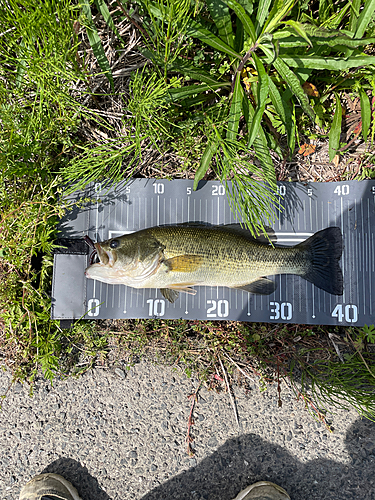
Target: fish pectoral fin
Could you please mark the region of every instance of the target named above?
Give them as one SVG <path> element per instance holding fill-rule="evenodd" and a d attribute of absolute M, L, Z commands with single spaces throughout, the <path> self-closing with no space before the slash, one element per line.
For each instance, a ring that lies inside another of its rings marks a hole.
<path fill-rule="evenodd" d="M 162 288 L 164 289 L 160 289 L 161 294 L 171 303 L 174 303 L 177 299 L 179 295 L 179 291 L 167 288 Z"/>
<path fill-rule="evenodd" d="M 201 256 L 193 255 L 182 255 L 167 259 L 164 263 L 170 271 L 181 272 L 193 272 L 197 270 L 201 266 L 203 259 Z"/>
<path fill-rule="evenodd" d="M 267 278 L 262 277 L 248 284 L 239 286 L 233 288 L 245 291 L 249 293 L 259 294 L 264 295 L 270 295 L 276 290 L 277 286 L 274 281 Z"/>

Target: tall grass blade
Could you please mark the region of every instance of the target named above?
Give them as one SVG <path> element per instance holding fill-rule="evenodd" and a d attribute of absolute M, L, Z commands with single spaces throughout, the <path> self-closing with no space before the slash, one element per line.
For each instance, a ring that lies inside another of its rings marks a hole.
<path fill-rule="evenodd" d="M 113 20 L 106 3 L 102 0 L 95 0 L 95 3 L 98 9 L 98 10 L 102 15 L 106 23 L 112 31 L 117 37 L 120 43 L 123 45 L 122 38 L 115 25 Z"/>
<path fill-rule="evenodd" d="M 26 59 L 22 57 L 19 61 L 16 68 L 16 83 L 17 87 L 20 87 L 22 83 L 26 70 L 27 66 Z M 24 53 L 25 45 L 23 38 L 20 43 L 21 51 L 23 53 Z"/>
<path fill-rule="evenodd" d="M 269 90 L 268 76 L 262 63 L 256 54 L 253 54 L 253 58 L 255 63 L 258 74 L 257 99 L 257 107 L 249 130 L 248 147 L 251 147 L 255 139 L 259 132 L 261 120 L 262 119 L 265 108 Z"/>
<path fill-rule="evenodd" d="M 275 60 L 273 64 L 275 68 L 282 78 L 284 79 L 292 93 L 296 96 L 301 105 L 303 110 L 308 114 L 313 121 L 315 116 L 314 111 L 311 106 L 308 98 L 300 84 L 300 82 L 298 78 L 282 59 L 280 57 Z"/>
<path fill-rule="evenodd" d="M 288 20 L 290 21 L 285 21 L 284 24 L 291 26 L 298 34 L 299 35 L 312 47 L 313 45 L 306 32 L 302 23 L 294 21 L 295 20 Z"/>
<path fill-rule="evenodd" d="M 336 154 L 336 153 L 339 148 L 341 131 L 342 117 L 342 106 L 339 97 L 335 92 L 336 104 L 336 108 L 331 128 L 329 134 L 329 160 L 332 161 Z"/>
<path fill-rule="evenodd" d="M 205 28 L 196 21 L 191 20 L 188 24 L 187 29 L 187 35 L 193 37 L 197 38 L 208 45 L 235 58 L 242 59 L 241 55 L 228 45 L 222 40 L 216 36 L 209 30 Z"/>
<path fill-rule="evenodd" d="M 361 12 L 357 21 L 356 30 L 354 34 L 354 38 L 362 38 L 367 28 L 373 17 L 375 9 L 375 0 L 365 0 L 363 9 Z"/>
<path fill-rule="evenodd" d="M 207 0 L 207 6 L 218 30 L 219 36 L 226 44 L 233 48 L 234 48 L 234 39 L 232 27 L 232 23 L 230 13 L 228 7 L 220 0 Z"/>
<path fill-rule="evenodd" d="M 83 0 L 81 3 L 82 12 L 83 12 L 87 20 L 86 31 L 91 47 L 100 67 L 105 75 L 108 79 L 111 85 L 112 91 L 114 88 L 114 82 L 109 62 L 107 58 L 95 25 L 92 19 L 91 11 L 89 2 L 87 0 Z"/>
<path fill-rule="evenodd" d="M 265 21 L 269 12 L 269 10 L 272 0 L 260 0 L 259 3 L 256 16 L 256 22 L 255 27 L 256 33 L 256 37 L 259 37 L 260 34 Z"/>
<path fill-rule="evenodd" d="M 275 172 L 272 159 L 270 154 L 270 150 L 265 133 L 262 127 L 260 127 L 258 136 L 254 139 L 253 145 L 256 155 L 261 164 L 262 167 L 269 175 L 271 179 Z M 255 115 L 255 111 L 247 96 L 244 93 L 241 86 L 242 98 L 242 107 L 246 123 L 250 124 L 253 119 Z"/>
<path fill-rule="evenodd" d="M 367 140 L 368 132 L 370 127 L 371 121 L 371 105 L 368 97 L 366 93 L 362 87 L 361 87 L 359 92 L 360 94 L 361 113 L 362 129 L 362 134 L 365 142 Z"/>
<path fill-rule="evenodd" d="M 242 23 L 245 31 L 250 37 L 253 44 L 255 44 L 256 40 L 256 35 L 254 26 L 252 21 L 250 17 L 245 10 L 244 7 L 235 0 L 223 0 L 226 5 L 233 10 L 239 19 Z"/>
<path fill-rule="evenodd" d="M 223 82 L 218 82 L 211 85 L 204 84 L 198 85 L 191 85 L 184 87 L 170 90 L 169 95 L 166 99 L 167 102 L 176 102 L 184 99 L 193 95 L 212 90 L 215 90 L 221 88 L 225 85 Z M 230 82 L 226 82 L 226 85 L 226 86 L 230 87 Z"/>
<path fill-rule="evenodd" d="M 274 3 L 270 13 L 264 26 L 263 25 L 262 33 L 271 33 L 277 26 L 280 22 L 288 13 L 292 8 L 294 4 L 294 0 L 276 0 Z"/>
<path fill-rule="evenodd" d="M 294 124 L 290 108 L 286 102 L 282 99 L 281 95 L 276 86 L 270 77 L 268 75 L 269 90 L 269 94 L 273 105 L 277 113 L 284 124 L 287 134 L 288 145 L 290 152 L 293 152 L 295 135 L 294 130 Z"/>
<path fill-rule="evenodd" d="M 200 165 L 197 170 L 195 175 L 193 187 L 194 192 L 197 189 L 199 181 L 203 178 L 209 168 L 211 164 L 212 157 L 213 157 L 217 150 L 219 145 L 216 141 L 211 139 L 206 148 L 201 158 Z"/>
<path fill-rule="evenodd" d="M 227 139 L 235 141 L 237 137 L 240 118 L 242 113 L 242 96 L 241 77 L 241 73 L 237 71 L 236 76 L 236 80 L 232 97 L 232 100 L 229 113 L 228 122 Z"/>
<path fill-rule="evenodd" d="M 360 14 L 359 15 L 359 11 L 361 4 L 361 0 L 353 0 L 351 1 L 351 5 L 350 18 L 348 28 L 351 32 L 355 33 L 357 26 L 357 21 Z"/>

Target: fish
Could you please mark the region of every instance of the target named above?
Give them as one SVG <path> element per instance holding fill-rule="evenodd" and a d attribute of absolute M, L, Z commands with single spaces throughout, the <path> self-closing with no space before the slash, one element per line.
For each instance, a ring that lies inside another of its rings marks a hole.
<path fill-rule="evenodd" d="M 87 278 L 110 284 L 122 284 L 135 288 L 159 288 L 164 297 L 173 304 L 181 292 L 196 294 L 195 286 L 221 286 L 256 294 L 271 295 L 277 288 L 276 282 L 268 276 L 286 274 L 297 275 L 312 283 L 317 287 L 333 295 L 343 295 L 343 276 L 339 262 L 343 249 L 343 239 L 340 227 L 329 227 L 317 232 L 306 240 L 292 247 L 283 247 L 270 244 L 275 235 L 271 228 L 267 228 L 266 233 L 253 236 L 251 232 L 238 224 L 211 226 L 188 224 L 152 227 L 94 244 L 87 236 L 94 248 L 94 256 L 99 262 L 92 258 L 85 272 Z"/>

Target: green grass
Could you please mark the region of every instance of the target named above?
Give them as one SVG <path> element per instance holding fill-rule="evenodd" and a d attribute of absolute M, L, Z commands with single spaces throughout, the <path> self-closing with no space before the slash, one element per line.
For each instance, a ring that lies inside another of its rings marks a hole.
<path fill-rule="evenodd" d="M 234 184 L 230 207 L 250 223 L 261 224 L 267 219 L 273 221 L 275 198 L 254 179 L 275 185 L 274 157 L 285 161 L 306 138 L 330 141 L 331 159 L 349 146 L 356 135 L 373 142 L 375 130 L 374 109 L 375 84 L 373 47 L 375 2 L 273 2 L 246 3 L 244 8 L 234 0 L 200 2 L 136 1 L 142 20 L 137 22 L 125 3 L 111 16 L 104 2 L 44 1 L 0 2 L 0 206 L 0 353 L 3 365 L 11 369 L 15 379 L 32 381 L 40 369 L 51 382 L 56 375 L 78 375 L 97 362 L 105 363 L 109 351 L 131 362 L 140 356 L 182 368 L 189 377 L 194 372 L 211 388 L 222 385 L 221 360 L 230 376 L 239 367 L 260 377 L 261 390 L 285 377 L 317 418 L 324 418 L 326 403 L 346 407 L 351 403 L 360 413 L 374 418 L 374 337 L 372 328 L 350 329 L 227 322 L 171 321 L 120 321 L 110 327 L 101 322 L 78 321 L 70 332 L 61 330 L 58 322 L 50 320 L 53 249 L 57 221 L 66 208 L 59 199 L 63 184 L 71 183 L 71 191 L 94 180 L 109 178 L 116 180 L 130 176 L 136 170 L 148 177 L 147 154 L 178 156 L 181 161 L 168 164 L 164 171 L 171 177 L 185 175 L 197 181 L 205 176 Z M 139 50 L 153 62 L 134 73 L 126 84 L 119 83 L 108 56 L 108 32 L 114 36 L 111 47 L 116 61 L 129 42 L 120 31 L 121 22 L 130 18 L 144 38 Z M 340 103 L 358 98 L 360 105 L 352 135 L 345 143 L 340 142 L 343 119 Z M 358 172 L 358 179 L 373 178 L 373 154 L 369 152 Z M 343 363 L 326 334 L 335 333 L 342 339 Z M 317 91 L 308 97 L 302 87 L 304 81 L 314 86 Z M 115 121 L 109 119 L 113 105 L 118 110 Z M 248 195 L 248 188 L 257 189 L 255 198 Z"/>

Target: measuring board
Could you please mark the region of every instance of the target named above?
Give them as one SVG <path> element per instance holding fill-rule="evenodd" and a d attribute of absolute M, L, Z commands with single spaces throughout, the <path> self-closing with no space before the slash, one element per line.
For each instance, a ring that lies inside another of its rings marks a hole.
<path fill-rule="evenodd" d="M 85 278 L 84 272 L 89 262 L 89 249 L 82 239 L 86 234 L 95 242 L 158 225 L 168 225 L 195 221 L 215 225 L 240 223 L 230 210 L 224 186 L 216 181 L 201 181 L 197 191 L 193 191 L 193 180 L 179 180 L 133 179 L 113 186 L 103 183 L 90 184 L 84 192 L 76 192 L 68 198 L 75 204 L 88 197 L 91 202 L 74 205 L 60 222 L 60 241 L 67 246 L 54 255 L 52 318 L 61 320 L 82 318 L 93 319 L 152 318 L 222 319 L 259 322 L 284 322 L 308 324 L 325 324 L 361 326 L 374 323 L 375 301 L 375 268 L 374 243 L 375 221 L 375 181 L 356 181 L 325 183 L 278 183 L 277 192 L 284 208 L 274 226 L 279 245 L 296 245 L 318 231 L 331 226 L 339 226 L 343 235 L 344 249 L 340 264 L 344 278 L 344 293 L 340 296 L 334 296 L 316 287 L 302 278 L 294 275 L 279 275 L 274 278 L 278 288 L 270 295 L 257 295 L 224 287 L 196 287 L 196 296 L 181 293 L 175 303 L 171 304 L 155 289 L 136 289 L 120 285 L 111 285 Z"/>

